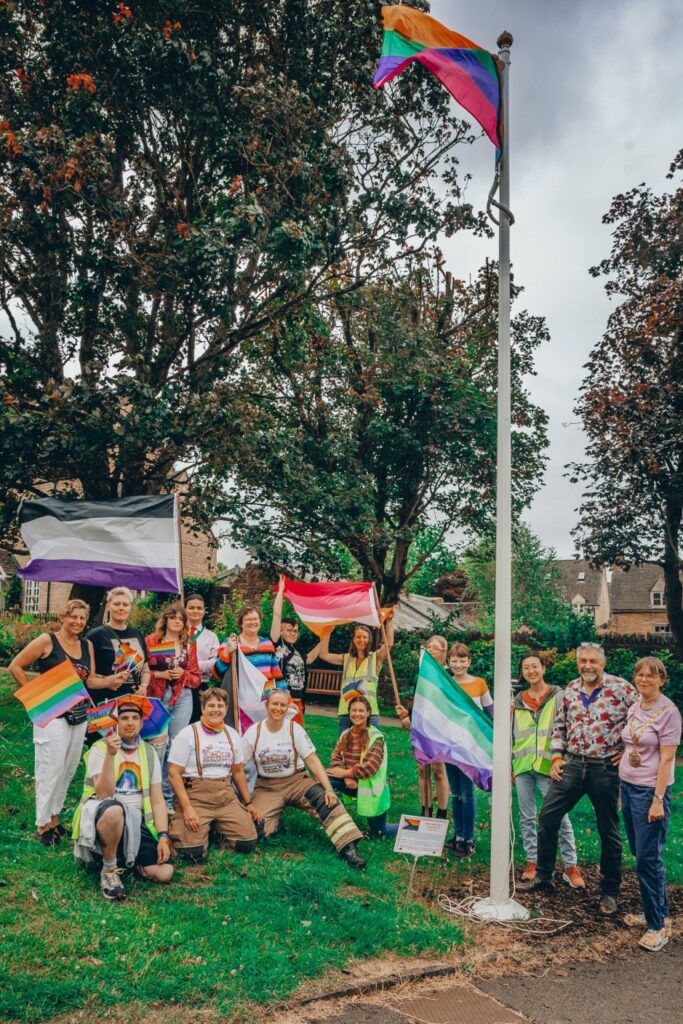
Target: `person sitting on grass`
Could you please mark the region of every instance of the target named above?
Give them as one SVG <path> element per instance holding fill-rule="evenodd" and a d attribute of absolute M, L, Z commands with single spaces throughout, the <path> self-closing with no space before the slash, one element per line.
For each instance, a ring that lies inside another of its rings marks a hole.
<path fill-rule="evenodd" d="M 257 775 L 251 813 L 255 817 L 261 837 L 269 837 L 277 831 L 282 812 L 286 806 L 297 807 L 318 818 L 339 855 L 351 867 L 362 869 L 367 865 L 355 846 L 362 834 L 336 796 L 308 734 L 295 722 L 286 720 L 290 699 L 288 689 L 282 683 L 271 688 L 266 700 L 267 719 L 249 726 L 243 738 L 244 759 L 254 761 Z"/>
<path fill-rule="evenodd" d="M 186 859 L 196 861 L 205 858 L 209 843 L 209 834 L 212 827 L 223 842 L 241 853 L 251 853 L 256 844 L 257 835 L 254 823 L 256 817 L 244 770 L 242 748 L 239 735 L 224 723 L 229 701 L 227 692 L 217 687 L 200 692 L 202 714 L 199 722 L 187 726 L 174 738 L 169 757 L 168 777 L 176 798 L 176 810 L 171 823 L 170 832 L 175 847 Z M 242 803 L 238 802 L 232 783 L 237 787 Z"/>
<path fill-rule="evenodd" d="M 356 697 L 351 700 L 348 707 L 351 725 L 338 740 L 332 755 L 327 774 L 335 791 L 357 798 L 357 813 L 367 818 L 370 836 L 394 836 L 399 828 L 396 824 L 387 824 L 386 819 L 391 800 L 387 777 L 387 753 L 385 740 L 381 732 L 369 723 L 371 707 L 366 697 Z"/>
<path fill-rule="evenodd" d="M 160 762 L 152 745 L 141 740 L 140 736 L 146 699 L 135 695 L 118 698 L 116 705 L 117 727 L 103 739 L 97 740 L 85 755 L 86 772 L 82 797 L 73 821 L 74 854 L 77 859 L 101 865 L 100 881 L 102 893 L 106 899 L 120 901 L 127 895 L 121 879 L 123 869 L 136 867 L 143 878 L 162 883 L 170 882 L 173 874 L 166 805 L 162 791 Z"/>

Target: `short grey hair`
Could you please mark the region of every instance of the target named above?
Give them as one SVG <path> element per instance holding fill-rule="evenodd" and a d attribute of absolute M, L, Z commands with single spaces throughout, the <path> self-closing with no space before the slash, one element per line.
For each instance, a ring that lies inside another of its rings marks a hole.
<path fill-rule="evenodd" d="M 575 652 L 577 658 L 582 650 L 593 650 L 599 652 L 603 660 L 606 661 L 606 656 L 604 648 L 600 644 L 592 642 L 585 642 L 578 645 Z"/>

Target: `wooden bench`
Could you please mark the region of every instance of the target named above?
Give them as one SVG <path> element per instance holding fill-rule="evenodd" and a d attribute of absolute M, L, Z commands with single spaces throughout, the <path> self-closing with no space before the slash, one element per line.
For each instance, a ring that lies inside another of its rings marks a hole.
<path fill-rule="evenodd" d="M 307 683 L 306 695 L 323 695 L 334 696 L 340 694 L 341 684 L 341 671 L 333 669 L 309 669 Z"/>

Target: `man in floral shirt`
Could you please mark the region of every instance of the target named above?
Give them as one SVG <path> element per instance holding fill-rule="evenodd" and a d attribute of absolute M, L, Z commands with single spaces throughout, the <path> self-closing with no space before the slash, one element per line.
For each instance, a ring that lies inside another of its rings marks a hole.
<path fill-rule="evenodd" d="M 582 644 L 576 652 L 579 677 L 569 683 L 557 704 L 551 742 L 552 756 L 551 781 L 540 813 L 538 832 L 538 859 L 536 879 L 525 888 L 530 890 L 551 888 L 557 852 L 559 826 L 563 816 L 573 808 L 584 794 L 588 795 L 595 811 L 601 843 L 601 912 L 614 915 L 621 883 L 621 838 L 618 812 L 619 784 L 618 766 L 623 750 L 621 734 L 626 722 L 628 708 L 638 699 L 636 689 L 622 678 L 605 673 L 605 652 L 598 644 Z"/>

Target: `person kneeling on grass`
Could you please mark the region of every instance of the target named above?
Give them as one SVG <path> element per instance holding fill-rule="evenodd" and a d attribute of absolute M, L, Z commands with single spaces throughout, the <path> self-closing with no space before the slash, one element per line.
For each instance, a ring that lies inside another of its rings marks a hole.
<path fill-rule="evenodd" d="M 337 798 L 307 732 L 295 722 L 286 720 L 290 701 L 288 689 L 274 686 L 269 693 L 266 702 L 267 719 L 249 726 L 242 739 L 245 759 L 255 762 L 257 777 L 253 797 L 253 812 L 261 836 L 267 837 L 277 832 L 282 812 L 286 806 L 297 807 L 318 818 L 338 853 L 351 867 L 362 869 L 367 865 L 355 846 L 362 834 Z M 305 767 L 309 770 L 314 779 L 307 774 Z"/>
<path fill-rule="evenodd" d="M 145 698 L 132 695 L 118 699 L 116 709 L 118 720 L 117 728 L 92 746 L 85 756 L 86 773 L 82 798 L 73 819 L 74 857 L 89 863 L 101 863 L 101 890 L 106 899 L 123 900 L 127 895 L 120 876 L 124 868 L 137 867 L 142 877 L 159 882 L 170 882 L 174 869 L 170 863 L 171 849 L 167 827 L 167 810 L 161 783 L 161 765 L 152 745 L 140 739 Z"/>
<path fill-rule="evenodd" d="M 357 812 L 367 818 L 370 836 L 391 836 L 397 833 L 397 824 L 387 824 L 386 819 L 391 800 L 387 777 L 387 753 L 385 740 L 381 732 L 369 723 L 372 710 L 368 700 L 361 696 L 352 699 L 348 706 L 351 728 L 342 733 L 333 752 L 328 773 L 332 787 L 337 791 L 357 798 Z"/>
<path fill-rule="evenodd" d="M 244 770 L 241 740 L 236 731 L 224 724 L 229 698 L 226 691 L 214 687 L 200 693 L 202 713 L 199 722 L 186 726 L 174 738 L 169 757 L 168 777 L 177 801 L 176 810 L 171 823 L 170 832 L 175 847 L 186 859 L 196 861 L 204 858 L 208 848 L 210 830 L 212 826 L 222 841 L 241 853 L 251 853 L 256 844 L 257 835 L 254 823 L 256 815 L 250 795 Z M 238 801 L 233 788 L 233 781 L 241 797 L 242 805 Z"/>

